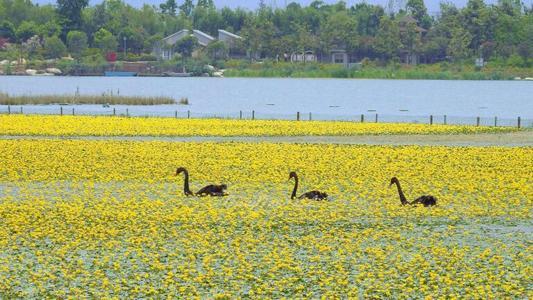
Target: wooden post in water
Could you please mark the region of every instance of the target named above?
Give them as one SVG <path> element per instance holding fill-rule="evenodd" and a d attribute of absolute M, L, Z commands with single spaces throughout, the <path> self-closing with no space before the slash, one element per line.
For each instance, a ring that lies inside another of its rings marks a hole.
<path fill-rule="evenodd" d="M 309 121 L 312 121 L 312 114 L 313 113 L 309 112 Z"/>
<path fill-rule="evenodd" d="M 22 116 L 23 112 L 23 108 L 21 105 L 20 109 L 20 113 Z"/>
<path fill-rule="evenodd" d="M 433 115 L 430 115 L 430 125 L 433 125 Z"/>
<path fill-rule="evenodd" d="M 300 121 L 300 112 L 297 112 L 296 120 L 299 121 Z"/>
<path fill-rule="evenodd" d="M 63 107 L 60 107 L 60 115 L 63 116 Z"/>
<path fill-rule="evenodd" d="M 476 126 L 480 126 L 480 117 L 477 117 L 476 122 Z"/>
<path fill-rule="evenodd" d="M 190 119 L 190 114 L 191 116 L 190 111 L 191 110 L 188 110 L 187 114 L 187 118 Z"/>
<path fill-rule="evenodd" d="M 75 110 L 76 109 L 72 108 L 72 116 L 76 115 L 75 114 Z"/>
<path fill-rule="evenodd" d="M 116 108 L 113 108 L 113 115 L 116 116 Z"/>
<path fill-rule="evenodd" d="M 361 114 L 360 119 L 361 123 L 364 123 L 364 114 Z"/>
<path fill-rule="evenodd" d="M 176 109 L 175 114 L 175 118 L 178 118 L 178 112 Z"/>
<path fill-rule="evenodd" d="M 444 122 L 443 122 L 445 126 L 447 123 L 447 117 L 448 116 L 444 115 Z"/>
<path fill-rule="evenodd" d="M 494 126 L 497 127 L 497 116 L 495 116 L 494 121 Z"/>
<path fill-rule="evenodd" d="M 243 114 L 242 110 L 240 110 L 239 115 L 239 120 L 242 120 Z"/>
<path fill-rule="evenodd" d="M 517 120 L 517 126 L 520 130 L 521 126 L 521 117 L 519 116 Z"/>
<path fill-rule="evenodd" d="M 8 116 L 11 112 L 11 109 L 9 104 L 8 107 Z"/>
<path fill-rule="evenodd" d="M 252 120 L 255 120 L 255 112 L 256 111 L 252 110 Z"/>
<path fill-rule="evenodd" d="M 130 109 L 126 108 L 126 116 L 129 117 L 129 110 Z"/>
<path fill-rule="evenodd" d="M 378 115 L 376 112 L 375 119 L 375 123 L 378 123 Z"/>

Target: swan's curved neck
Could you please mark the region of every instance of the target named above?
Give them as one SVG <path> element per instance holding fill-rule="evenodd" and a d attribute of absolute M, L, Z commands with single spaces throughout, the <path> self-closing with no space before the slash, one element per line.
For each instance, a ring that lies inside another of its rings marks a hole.
<path fill-rule="evenodd" d="M 397 187 L 399 195 L 402 205 L 404 205 L 408 204 L 408 202 L 403 192 L 400 184 L 399 181 L 395 181 L 395 183 Z"/>
<path fill-rule="evenodd" d="M 293 177 L 295 181 L 295 183 L 293 191 L 291 195 L 291 199 L 295 199 L 296 197 L 298 186 L 299 181 L 297 176 Z"/>
<path fill-rule="evenodd" d="M 184 173 L 184 193 L 187 194 L 187 195 L 193 193 L 190 191 L 189 182 L 189 176 L 188 171 L 185 170 Z"/>

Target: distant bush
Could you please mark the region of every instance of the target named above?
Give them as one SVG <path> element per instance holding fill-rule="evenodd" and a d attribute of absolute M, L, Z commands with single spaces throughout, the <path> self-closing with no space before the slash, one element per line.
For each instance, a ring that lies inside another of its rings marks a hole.
<path fill-rule="evenodd" d="M 139 60 L 142 61 L 157 61 L 157 57 L 151 54 L 142 54 L 139 56 Z"/>
<path fill-rule="evenodd" d="M 132 53 L 127 53 L 127 54 L 124 60 L 130 62 L 135 62 L 140 60 L 140 55 L 139 55 Z"/>
<path fill-rule="evenodd" d="M 511 55 L 507 60 L 507 65 L 515 67 L 520 67 L 525 66 L 525 63 L 523 58 L 517 55 Z"/>

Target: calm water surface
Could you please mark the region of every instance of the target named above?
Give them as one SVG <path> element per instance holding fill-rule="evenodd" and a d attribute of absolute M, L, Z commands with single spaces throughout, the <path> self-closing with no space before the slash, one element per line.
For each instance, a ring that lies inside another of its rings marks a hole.
<path fill-rule="evenodd" d="M 333 116 L 357 115 L 362 113 L 403 116 L 445 115 L 463 117 L 471 116 L 513 118 L 520 116 L 533 119 L 533 81 L 450 81 L 430 80 L 308 79 L 192 78 L 149 78 L 131 77 L 127 78 L 97 77 L 28 77 L 0 76 L 0 92 L 6 92 L 13 95 L 74 94 L 78 88 L 81 94 L 100 94 L 111 91 L 120 95 L 169 96 L 176 98 L 188 97 L 191 106 L 168 105 L 153 107 L 130 107 L 130 113 L 165 114 L 172 114 L 177 110 L 181 113 L 188 110 L 196 113 L 230 115 L 242 110 L 247 112 L 253 110 L 259 113 L 278 115 L 294 115 L 296 111 Z M 42 106 L 29 106 L 26 111 L 45 111 L 49 109 L 58 109 Z M 98 110 L 102 107 L 94 105 L 93 109 Z"/>

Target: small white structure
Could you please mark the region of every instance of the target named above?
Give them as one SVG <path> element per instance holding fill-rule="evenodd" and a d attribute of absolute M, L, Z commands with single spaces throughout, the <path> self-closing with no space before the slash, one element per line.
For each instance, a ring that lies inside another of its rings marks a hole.
<path fill-rule="evenodd" d="M 291 62 L 316 62 L 317 60 L 317 56 L 312 52 L 314 51 L 307 51 L 303 52 L 298 52 L 292 53 L 290 58 Z"/>
<path fill-rule="evenodd" d="M 333 49 L 335 50 L 331 50 L 330 55 L 331 53 L 331 62 L 335 64 L 341 64 L 345 66 L 348 66 L 349 62 L 348 54 L 347 54 L 346 50 L 338 49 Z"/>

